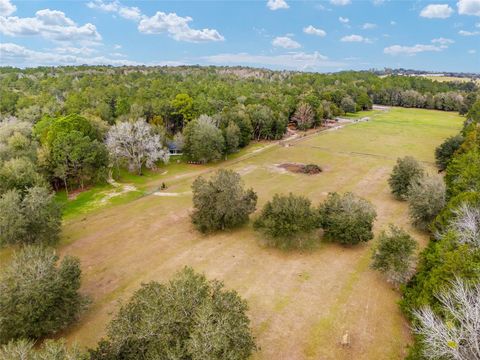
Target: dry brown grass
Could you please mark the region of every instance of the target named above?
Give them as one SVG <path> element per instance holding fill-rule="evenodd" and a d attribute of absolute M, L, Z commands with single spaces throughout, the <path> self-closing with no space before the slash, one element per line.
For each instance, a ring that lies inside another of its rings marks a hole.
<path fill-rule="evenodd" d="M 369 268 L 371 243 L 349 248 L 325 243 L 311 252 L 282 252 L 259 245 L 260 236 L 248 226 L 234 231 L 203 236 L 194 230 L 189 219 L 191 196 L 187 191 L 198 172 L 182 174 L 169 184 L 168 192 L 185 194 L 177 197 L 149 196 L 71 220 L 64 227 L 62 253 L 80 256 L 83 270 L 83 292 L 92 297 L 93 303 L 80 322 L 63 335 L 81 345 L 93 346 L 105 332 L 105 326 L 117 308 L 117 302 L 125 299 L 143 283 L 152 280 L 165 281 L 186 264 L 210 277 L 223 280 L 227 287 L 237 290 L 249 303 L 253 330 L 260 348 L 253 359 L 402 359 L 411 338 L 408 327 L 396 304 L 399 296 L 380 276 Z M 408 223 L 406 204 L 395 200 L 390 195 L 386 180 L 397 155 L 410 154 L 428 162 L 432 161 L 433 146 L 458 130 L 462 119 L 450 116 L 438 119 L 437 113 L 425 112 L 425 118 L 417 124 L 412 122 L 398 123 L 404 113 L 400 111 L 394 123 L 389 120 L 392 114 L 371 122 L 348 126 L 340 130 L 315 136 L 288 147 L 276 146 L 229 167 L 242 173 L 247 186 L 252 186 L 259 195 L 259 208 L 277 192 L 306 194 L 316 205 L 331 191 L 352 191 L 374 202 L 379 215 L 376 232 L 391 222 L 404 227 L 423 245 L 427 236 L 412 229 Z M 286 163 L 320 163 L 327 170 L 317 177 L 271 171 L 271 164 Z M 340 342 L 345 331 L 350 331 L 351 347 L 341 347 Z M 386 132 L 389 141 L 380 147 L 372 145 Z M 401 126 L 402 131 L 394 132 L 392 125 Z M 421 144 L 415 141 L 421 137 L 429 139 Z M 154 188 L 164 178 L 150 184 Z"/>

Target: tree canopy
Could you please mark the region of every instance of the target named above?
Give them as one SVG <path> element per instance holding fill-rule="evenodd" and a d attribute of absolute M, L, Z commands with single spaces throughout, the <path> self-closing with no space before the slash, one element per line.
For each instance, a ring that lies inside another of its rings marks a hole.
<path fill-rule="evenodd" d="M 172 280 L 165 284 L 154 282 L 143 284 L 121 308 L 108 327 L 107 338 L 100 342 L 98 348 L 91 351 L 91 360 L 138 359 L 165 359 L 170 358 L 190 360 L 221 360 L 225 359 L 245 360 L 257 349 L 250 328 L 250 322 L 246 314 L 248 304 L 233 290 L 226 290 L 221 282 L 214 280 L 210 281 L 190 268 L 185 268 L 176 274 Z"/>
<path fill-rule="evenodd" d="M 214 174 L 211 179 L 206 179 L 200 176 L 192 183 L 194 211 L 191 216 L 193 224 L 202 232 L 209 232 L 217 230 L 222 230 L 235 227 L 243 224 L 248 221 L 249 216 L 255 209 L 257 198 L 256 193 L 251 189 L 245 190 L 243 183 L 239 174 L 231 170 L 221 169 Z"/>

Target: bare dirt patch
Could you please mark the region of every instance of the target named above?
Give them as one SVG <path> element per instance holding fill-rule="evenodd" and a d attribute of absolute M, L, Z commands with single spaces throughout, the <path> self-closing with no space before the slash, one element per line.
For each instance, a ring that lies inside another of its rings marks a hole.
<path fill-rule="evenodd" d="M 315 164 L 290 163 L 279 164 L 278 167 L 294 173 L 298 173 L 310 175 L 315 175 L 320 173 L 323 171 L 321 167 Z"/>

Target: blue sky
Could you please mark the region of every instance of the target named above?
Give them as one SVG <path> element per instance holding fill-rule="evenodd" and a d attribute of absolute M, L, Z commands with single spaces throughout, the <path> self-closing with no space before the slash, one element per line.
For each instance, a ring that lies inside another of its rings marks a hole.
<path fill-rule="evenodd" d="M 181 64 L 244 65 L 272 68 L 327 72 L 351 69 L 355 70 L 388 67 L 399 67 L 438 71 L 480 72 L 480 0 L 433 1 L 345 0 L 310 1 L 274 0 L 242 1 L 124 1 L 117 0 L 61 1 L 28 1 L 0 0 L 0 64 L 21 67 L 43 65 L 92 64 L 114 64 L 177 65 Z"/>

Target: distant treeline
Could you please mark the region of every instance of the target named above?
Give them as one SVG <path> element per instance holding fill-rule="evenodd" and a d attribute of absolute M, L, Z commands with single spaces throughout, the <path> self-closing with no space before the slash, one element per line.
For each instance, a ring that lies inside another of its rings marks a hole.
<path fill-rule="evenodd" d="M 331 74 L 307 73 L 236 67 L 208 67 L 192 66 L 170 67 L 136 67 L 78 66 L 74 67 L 45 67 L 22 69 L 6 67 L 0 68 L 0 113 L 14 115 L 23 120 L 35 122 L 45 115 L 57 116 L 75 113 L 97 116 L 111 124 L 122 118 L 143 117 L 149 122 L 163 123 L 172 134 L 180 130 L 184 122 L 204 114 L 212 116 L 234 108 L 256 105 L 266 106 L 279 118 L 290 119 L 300 104 L 308 104 L 315 113 L 316 120 L 369 108 L 372 102 L 387 105 L 437 109 L 466 113 L 477 97 L 478 87 L 472 82 L 438 82 L 418 77 L 394 76 L 380 77 L 370 72 L 343 72 Z"/>

